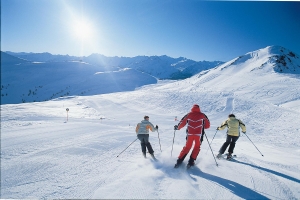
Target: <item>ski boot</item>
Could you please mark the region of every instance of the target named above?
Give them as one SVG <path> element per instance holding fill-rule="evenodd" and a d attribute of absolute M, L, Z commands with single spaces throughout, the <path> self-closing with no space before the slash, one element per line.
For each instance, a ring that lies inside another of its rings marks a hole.
<path fill-rule="evenodd" d="M 151 154 L 150 154 L 153 160 L 157 161 L 157 160 L 153 153 Z"/>
<path fill-rule="evenodd" d="M 222 155 L 220 152 L 216 157 L 219 159 L 221 159 Z"/>
<path fill-rule="evenodd" d="M 188 169 L 193 166 L 195 165 L 194 161 L 193 163 L 188 163 L 187 165 L 187 169 Z"/>
<path fill-rule="evenodd" d="M 227 158 L 227 160 L 231 160 L 232 158 L 232 153 L 228 153 Z"/>
<path fill-rule="evenodd" d="M 174 168 L 178 168 L 182 163 L 184 161 L 178 158 L 177 162 L 174 167 Z"/>
<path fill-rule="evenodd" d="M 143 152 L 143 157 L 146 158 L 146 154 L 147 153 Z"/>
<path fill-rule="evenodd" d="M 187 165 L 187 169 L 191 168 L 190 167 L 195 165 L 194 159 L 190 157 L 190 158 Z"/>

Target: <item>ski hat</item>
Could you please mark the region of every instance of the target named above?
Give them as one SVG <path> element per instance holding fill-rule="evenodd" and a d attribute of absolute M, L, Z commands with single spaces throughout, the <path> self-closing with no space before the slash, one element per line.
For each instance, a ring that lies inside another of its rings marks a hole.
<path fill-rule="evenodd" d="M 196 104 L 195 103 L 191 109 L 191 112 L 200 112 L 200 106 Z"/>
<path fill-rule="evenodd" d="M 228 118 L 229 117 L 235 117 L 235 115 L 233 114 L 229 114 Z"/>
<path fill-rule="evenodd" d="M 150 117 L 146 115 L 145 117 L 144 115 L 144 119 L 146 119 Z"/>

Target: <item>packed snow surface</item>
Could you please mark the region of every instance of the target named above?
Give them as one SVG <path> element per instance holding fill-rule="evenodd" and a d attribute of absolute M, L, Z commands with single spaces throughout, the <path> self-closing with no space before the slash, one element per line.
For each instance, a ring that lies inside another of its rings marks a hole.
<path fill-rule="evenodd" d="M 102 199 L 300 199 L 300 119 L 300 79 L 299 74 L 278 73 L 272 70 L 272 63 L 267 61 L 259 51 L 255 56 L 250 54 L 243 62 L 236 59 L 213 69 L 181 81 L 160 81 L 156 84 L 144 86 L 133 91 L 89 96 L 74 96 L 59 98 L 45 102 L 1 105 L 1 198 L 27 199 L 31 198 L 48 199 L 87 199 L 91 198 Z M 189 112 L 193 104 L 199 104 L 201 109 L 208 117 L 211 123 L 211 128 L 207 130 L 195 166 L 189 169 L 185 168 L 189 155 L 179 169 L 174 168 L 177 157 L 185 143 L 185 130 L 174 131 L 173 126 L 178 123 L 175 118 L 179 119 Z M 232 112 L 247 125 L 247 135 L 241 134 L 234 151 L 237 156 L 232 162 L 224 159 L 214 161 L 214 156 L 225 141 L 226 131 L 215 131 Z M 159 126 L 158 132 L 150 132 L 150 140 L 156 155 L 158 162 L 153 161 L 150 156 L 143 158 L 139 141 L 136 140 L 135 125 L 142 120 L 144 115 L 150 116 L 150 122 Z"/>

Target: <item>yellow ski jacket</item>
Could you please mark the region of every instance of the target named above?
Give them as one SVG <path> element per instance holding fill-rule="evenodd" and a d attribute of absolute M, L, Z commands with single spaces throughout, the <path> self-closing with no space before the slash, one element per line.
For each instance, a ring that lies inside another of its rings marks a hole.
<path fill-rule="evenodd" d="M 219 126 L 218 130 L 224 130 L 227 126 L 228 130 L 227 128 L 227 134 L 233 136 L 239 136 L 240 134 L 240 129 L 239 129 L 241 126 L 242 132 L 246 133 L 244 132 L 246 132 L 246 127 L 244 123 L 240 120 L 235 118 L 236 117 L 230 117 L 225 121 L 224 121 L 220 127 Z"/>

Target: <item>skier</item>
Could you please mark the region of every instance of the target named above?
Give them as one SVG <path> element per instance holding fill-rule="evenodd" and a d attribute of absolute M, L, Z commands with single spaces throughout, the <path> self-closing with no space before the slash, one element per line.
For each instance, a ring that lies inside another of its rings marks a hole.
<path fill-rule="evenodd" d="M 191 112 L 190 112 L 183 117 L 179 123 L 179 124 L 174 126 L 174 130 L 179 130 L 185 126 L 187 124 L 186 134 L 187 134 L 186 140 L 186 144 L 183 148 L 178 157 L 177 162 L 174 167 L 177 168 L 181 165 L 186 156 L 189 152 L 194 142 L 194 147 L 187 165 L 187 167 L 193 166 L 196 159 L 200 151 L 201 140 L 201 136 L 206 133 L 204 133 L 204 129 L 206 129 L 210 128 L 210 122 L 206 115 L 200 111 L 200 106 L 196 104 L 191 108 Z"/>
<path fill-rule="evenodd" d="M 146 158 L 146 146 L 148 150 L 148 151 L 153 159 L 156 160 L 155 155 L 154 157 L 154 152 L 151 145 L 149 141 L 149 131 L 150 129 L 153 133 L 154 132 L 157 130 L 158 130 L 158 126 L 154 127 L 154 125 L 150 122 L 149 121 L 149 116 L 144 116 L 144 120 L 137 124 L 136 129 L 136 133 L 138 138 L 141 142 L 141 147 L 144 158 Z"/>
<path fill-rule="evenodd" d="M 219 127 L 217 127 L 217 130 L 223 130 L 227 127 L 228 128 L 227 132 L 227 136 L 226 141 L 221 147 L 217 156 L 217 158 L 221 158 L 222 155 L 225 151 L 229 144 L 230 144 L 227 157 L 228 160 L 232 158 L 232 154 L 235 147 L 235 144 L 239 137 L 240 133 L 239 131 L 241 126 L 241 128 L 243 133 L 246 133 L 246 127 L 244 123 L 241 120 L 237 119 L 236 118 L 234 114 L 229 114 L 228 119 L 222 123 L 223 124 Z"/>

